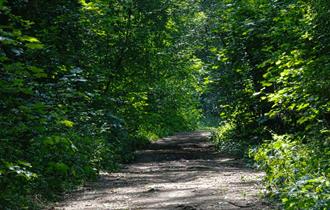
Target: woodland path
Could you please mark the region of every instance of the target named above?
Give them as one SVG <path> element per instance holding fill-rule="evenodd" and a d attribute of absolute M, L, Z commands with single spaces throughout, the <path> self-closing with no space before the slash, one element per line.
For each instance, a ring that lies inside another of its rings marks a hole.
<path fill-rule="evenodd" d="M 263 173 L 247 167 L 244 164 L 241 160 L 230 157 L 217 153 L 213 145 L 208 140 L 210 134 L 207 132 L 193 132 L 189 133 L 184 133 L 161 139 L 150 145 L 147 149 L 137 152 L 136 160 L 132 164 L 124 165 L 120 172 L 108 174 L 102 174 L 98 181 L 73 194 L 68 195 L 64 202 L 57 205 L 56 209 L 74 210 L 119 209 L 156 209 L 191 210 L 198 209 L 202 210 L 207 209 L 224 209 L 228 210 L 241 209 L 271 209 L 259 197 L 260 187 L 260 183 Z"/>

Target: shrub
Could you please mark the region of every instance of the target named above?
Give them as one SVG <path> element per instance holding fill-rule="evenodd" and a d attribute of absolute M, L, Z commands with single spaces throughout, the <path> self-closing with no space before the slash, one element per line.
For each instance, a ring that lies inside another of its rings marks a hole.
<path fill-rule="evenodd" d="M 256 149 L 250 151 L 250 155 L 254 157 L 258 164 L 258 166 L 266 172 L 265 182 L 270 195 L 274 198 L 280 199 L 286 209 L 328 209 L 330 206 L 330 192 L 329 169 L 323 169 L 328 166 L 329 155 L 329 151 L 321 156 L 318 147 L 313 147 L 309 144 L 304 144 L 301 138 L 295 137 L 288 135 L 274 135 L 273 140 L 265 143 Z"/>
<path fill-rule="evenodd" d="M 217 128 L 212 131 L 213 135 L 212 134 L 212 139 L 216 146 L 219 151 L 223 153 L 234 155 L 242 155 L 242 151 L 246 146 L 242 140 L 239 136 L 237 132 L 237 125 L 231 122 L 225 122 L 227 123 L 223 123 Z"/>

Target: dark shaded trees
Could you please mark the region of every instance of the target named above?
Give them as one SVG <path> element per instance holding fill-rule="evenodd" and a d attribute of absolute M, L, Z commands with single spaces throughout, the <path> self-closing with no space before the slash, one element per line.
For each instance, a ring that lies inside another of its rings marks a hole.
<path fill-rule="evenodd" d="M 61 192 L 96 176 L 99 170 L 114 170 L 118 162 L 128 161 L 132 158 L 131 151 L 150 140 L 173 132 L 197 128 L 200 115 L 200 108 L 221 122 L 216 133 L 216 140 L 220 149 L 231 150 L 240 154 L 249 147 L 258 146 L 251 154 L 267 173 L 267 186 L 273 196 L 281 199 L 287 209 L 304 208 L 326 209 L 329 205 L 329 94 L 329 3 L 325 0 L 290 0 L 285 1 L 269 0 L 225 0 L 221 1 L 159 0 L 142 1 L 128 0 L 91 0 L 63 1 L 22 0 L 4 1 L 0 3 L 0 74 L 1 78 L 0 85 L 0 188 L 5 190 L 0 193 L 0 202 L 3 208 L 27 208 L 39 203 L 41 198 L 53 198 Z"/>
<path fill-rule="evenodd" d="M 41 1 L 37 0 L 25 1 L 1 1 L 1 74 L 0 93 L 1 97 L 0 170 L 0 208 L 18 209 L 29 208 L 45 199 L 52 199 L 61 192 L 94 177 L 99 170 L 115 170 L 117 163 L 132 159 L 132 150 L 148 141 L 177 131 L 195 129 L 199 118 L 197 85 L 198 70 L 192 57 L 192 49 L 185 43 L 184 36 L 189 29 L 185 25 L 196 12 L 184 1 L 80 1 Z"/>

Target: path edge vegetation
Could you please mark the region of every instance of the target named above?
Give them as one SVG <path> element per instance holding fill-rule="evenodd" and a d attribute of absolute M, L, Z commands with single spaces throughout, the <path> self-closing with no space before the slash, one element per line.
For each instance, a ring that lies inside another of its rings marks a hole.
<path fill-rule="evenodd" d="M 214 132 L 214 140 L 220 151 L 229 152 L 236 154 L 244 154 L 255 160 L 256 166 L 266 172 L 264 183 L 269 197 L 280 202 L 283 209 L 328 209 L 330 205 L 330 132 L 329 127 L 330 121 L 329 84 L 330 72 L 330 41 L 329 2 L 321 0 L 293 1 L 223 1 L 217 4 L 214 0 L 212 5 L 218 5 L 218 10 L 207 10 L 211 19 L 208 29 L 211 39 L 206 43 L 209 47 L 207 60 L 210 65 L 206 79 L 209 85 L 204 97 L 208 107 L 208 114 L 220 116 L 218 128 Z"/>
<path fill-rule="evenodd" d="M 186 42 L 183 35 L 191 26 L 184 26 L 184 21 L 194 15 L 187 3 L 180 5 L 154 1 L 147 4 L 136 1 L 64 1 L 1 1 L 0 2 L 1 79 L 0 86 L 1 103 L 0 128 L 0 209 L 39 209 L 49 201 L 56 201 L 66 192 L 72 190 L 88 181 L 95 180 L 100 170 L 113 171 L 118 168 L 118 164 L 128 162 L 134 158 L 133 151 L 151 141 L 178 131 L 196 129 L 200 113 L 198 102 L 198 86 L 197 82 L 198 68 L 190 47 L 179 44 Z"/>
<path fill-rule="evenodd" d="M 0 209 L 39 209 L 45 202 L 57 200 L 63 193 L 96 178 L 100 170 L 115 171 L 120 163 L 132 160 L 134 150 L 157 138 L 177 132 L 197 129 L 201 120 L 215 124 L 214 140 L 220 151 L 250 156 L 259 168 L 266 172 L 265 183 L 269 197 L 280 202 L 284 209 L 327 209 L 330 205 L 330 130 L 330 105 L 329 101 L 330 79 L 330 6 L 327 0 L 222 0 L 193 1 L 183 0 L 153 0 L 149 1 L 123 0 L 80 0 L 74 1 L 0 0 L 0 128 Z"/>

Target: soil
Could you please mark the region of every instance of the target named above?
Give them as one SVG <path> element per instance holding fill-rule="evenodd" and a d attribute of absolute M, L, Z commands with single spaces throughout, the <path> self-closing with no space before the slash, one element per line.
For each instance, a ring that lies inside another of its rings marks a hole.
<path fill-rule="evenodd" d="M 104 209 L 117 210 L 122 209 L 151 210 L 155 209 L 192 210 L 217 209 L 221 210 L 248 209 L 252 210 L 265 209 L 273 209 L 259 197 L 261 188 L 260 182 L 265 173 L 247 167 L 242 160 L 227 155 L 219 154 L 212 143 L 208 140 L 211 133 L 205 132 L 192 132 L 190 133 L 183 133 L 168 137 L 151 144 L 147 149 L 136 152 L 136 158 L 134 162 L 127 165 L 123 165 L 121 171 L 114 173 L 102 173 L 99 180 L 72 194 L 66 196 L 65 200 L 52 209 L 79 210 L 89 210 Z"/>

